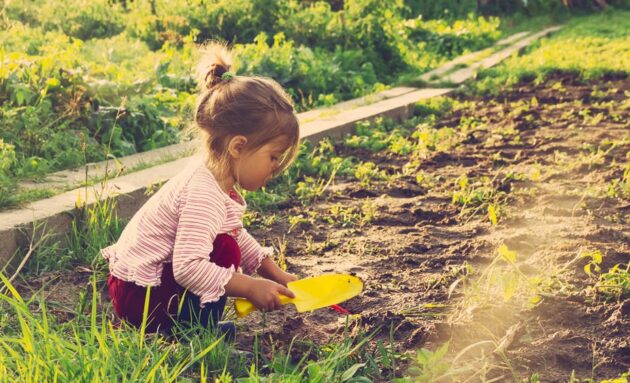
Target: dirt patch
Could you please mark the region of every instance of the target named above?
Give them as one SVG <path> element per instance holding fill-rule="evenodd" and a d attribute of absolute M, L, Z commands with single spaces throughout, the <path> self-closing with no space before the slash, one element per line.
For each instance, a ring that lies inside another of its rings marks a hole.
<path fill-rule="evenodd" d="M 282 215 L 301 214 L 306 210 L 325 217 L 332 203 L 357 208 L 368 202 L 377 206 L 378 217 L 367 224 L 347 228 L 317 222 L 292 233 L 287 243 L 288 270 L 304 276 L 332 272 L 357 274 L 365 283 L 365 292 L 342 305 L 355 314 L 350 325 L 369 332 L 379 328 L 382 340 L 393 330 L 397 349 L 411 351 L 421 347 L 433 348 L 450 339 L 453 354 L 476 342 L 490 341 L 468 352 L 470 361 L 485 355 L 490 364 L 488 377 L 523 378 L 535 372 L 545 381 L 566 381 L 574 370 L 578 377 L 612 377 L 628 370 L 628 296 L 608 302 L 589 289 L 595 281 L 582 270 L 586 260 L 575 260 L 580 251 L 597 250 L 604 254 L 603 271 L 630 259 L 627 200 L 610 197 L 607 187 L 623 173 L 618 165 L 627 163 L 626 153 L 629 149 L 628 111 L 618 107 L 627 100 L 630 82 L 627 78 L 596 83 L 600 92 L 593 95 L 593 84 L 582 84 L 573 77 L 560 75 L 541 85 L 523 84 L 510 93 L 496 98 L 459 98 L 473 105 L 458 110 L 438 123 L 442 127 L 459 127 L 463 118 L 478 122 L 463 143 L 447 153 L 437 152 L 423 159 L 418 169 L 444 181 L 430 188 L 419 187 L 412 177 L 402 177 L 392 183 L 376 183 L 368 188 L 352 182 L 337 185 L 326 199 L 307 207 L 294 207 Z M 500 243 L 517 252 L 519 270 L 530 277 L 541 277 L 541 267 L 556 267 L 557 286 L 548 287 L 538 304 L 528 306 L 516 301 L 482 305 L 461 316 L 465 291 L 448 291 L 453 282 L 466 275 L 468 264 L 480 274 L 495 256 Z M 264 328 L 259 313 L 244 320 L 243 344 L 250 343 L 253 332 L 286 345 L 294 338 L 325 343 L 346 335 L 344 318 L 331 309 L 298 315 L 290 310 L 266 315 Z M 470 178 L 500 179 L 496 173 L 517 175 L 510 182 L 493 185 L 508 195 L 508 203 L 498 226 L 492 227 L 486 215 L 462 216 L 459 208 L 451 203 L 451 193 L 456 187 L 455 178 L 465 173 Z M 379 153 L 353 152 L 344 147 L 345 152 L 399 173 L 409 158 Z M 500 355 L 492 356 L 498 342 L 518 323 L 516 336 Z M 279 224 L 272 229 L 256 230 L 259 237 L 273 239 L 286 234 L 287 227 Z"/>

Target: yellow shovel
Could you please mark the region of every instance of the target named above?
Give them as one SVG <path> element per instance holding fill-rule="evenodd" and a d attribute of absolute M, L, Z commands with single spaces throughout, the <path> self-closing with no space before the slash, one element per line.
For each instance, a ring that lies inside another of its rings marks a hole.
<path fill-rule="evenodd" d="M 330 274 L 293 281 L 286 285 L 295 295 L 294 299 L 280 294 L 280 300 L 283 305 L 290 303 L 294 304 L 298 312 L 311 311 L 320 308 L 334 305 L 354 297 L 362 291 L 363 285 L 360 279 L 351 275 L 337 274 Z M 255 306 L 249 301 L 243 298 L 237 298 L 234 303 L 236 311 L 238 317 L 243 317 L 256 310 Z"/>

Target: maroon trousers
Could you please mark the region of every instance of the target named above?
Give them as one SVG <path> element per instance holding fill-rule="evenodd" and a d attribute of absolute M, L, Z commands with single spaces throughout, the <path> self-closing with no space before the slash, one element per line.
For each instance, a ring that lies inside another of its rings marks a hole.
<path fill-rule="evenodd" d="M 215 326 L 221 318 L 227 297 L 223 296 L 216 302 L 208 303 L 201 309 L 199 297 L 187 291 L 175 281 L 172 267 L 172 263 L 164 263 L 160 286 L 152 286 L 150 290 L 146 330 L 147 333 L 159 331 L 170 331 L 174 324 L 178 323 L 188 327 L 196 325 L 200 325 L 204 327 Z M 144 307 L 148 288 L 129 282 L 110 275 L 107 284 L 114 309 L 119 318 L 139 328 L 142 324 Z M 227 234 L 219 234 L 213 243 L 214 247 L 212 252 L 209 256 L 211 262 L 223 267 L 239 267 L 241 254 L 240 249 L 235 239 Z"/>

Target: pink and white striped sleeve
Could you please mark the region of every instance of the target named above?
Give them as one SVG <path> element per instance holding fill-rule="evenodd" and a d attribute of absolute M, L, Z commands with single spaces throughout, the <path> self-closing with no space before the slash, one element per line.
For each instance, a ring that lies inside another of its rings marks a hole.
<path fill-rule="evenodd" d="M 236 240 L 239 246 L 241 253 L 241 262 L 240 264 L 244 273 L 250 275 L 256 272 L 264 258 L 271 255 L 275 252 L 272 247 L 263 247 L 243 228 Z"/>
<path fill-rule="evenodd" d="M 213 193 L 216 189 L 209 180 L 193 177 L 189 185 L 183 191 L 180 201 L 180 214 L 173 252 L 173 267 L 174 277 L 177 283 L 199 297 L 201 304 L 217 301 L 225 292 L 225 287 L 235 271 L 234 267 L 226 268 L 217 265 L 211 262 L 209 256 L 213 249 L 213 243 L 221 227 L 226 219 L 226 208 L 219 193 Z"/>

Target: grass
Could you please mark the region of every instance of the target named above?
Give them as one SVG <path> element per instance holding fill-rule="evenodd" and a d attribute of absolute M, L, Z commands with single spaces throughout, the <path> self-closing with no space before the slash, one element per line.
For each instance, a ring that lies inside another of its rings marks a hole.
<path fill-rule="evenodd" d="M 98 293 L 94 277 L 88 291 L 91 301 L 86 310 L 79 310 L 71 320 L 60 324 L 49 311 L 44 301 L 23 298 L 4 275 L 0 275 L 5 291 L 0 291 L 0 306 L 7 315 L 0 317 L 0 382 L 58 381 L 107 381 L 115 376 L 118 381 L 205 381 L 210 376 L 219 378 L 221 382 L 243 382 L 280 381 L 284 382 L 319 381 L 370 381 L 366 378 L 380 376 L 384 368 L 394 368 L 398 355 L 382 341 L 369 345 L 373 335 L 364 334 L 355 338 L 348 337 L 336 344 L 315 346 L 300 359 L 294 360 L 291 347 L 286 354 L 278 349 L 269 360 L 255 347 L 254 352 L 258 363 L 249 366 L 244 359 L 232 358 L 234 345 L 223 341 L 216 333 L 198 328 L 179 333 L 179 341 L 158 335 L 146 335 L 143 330 L 114 324 L 109 320 Z M 317 360 L 309 358 L 311 354 L 316 354 Z"/>
<path fill-rule="evenodd" d="M 559 71 L 577 73 L 582 79 L 586 80 L 608 75 L 628 75 L 630 66 L 630 45 L 627 40 L 630 34 L 630 11 L 610 9 L 594 15 L 575 17 L 567 21 L 562 30 L 548 38 L 540 40 L 528 49 L 527 53 L 521 56 L 509 58 L 497 67 L 479 72 L 476 81 L 467 83 L 468 91 L 479 94 L 498 94 L 520 81 L 533 79 L 536 83 L 540 83 L 551 74 Z"/>
<path fill-rule="evenodd" d="M 7 195 L 0 198 L 0 210 L 18 207 L 27 203 L 51 197 L 60 193 L 58 190 L 53 188 L 43 187 L 45 188 L 41 188 L 29 190 L 19 190 L 14 193 L 13 192 L 9 193 L 7 190 Z"/>

